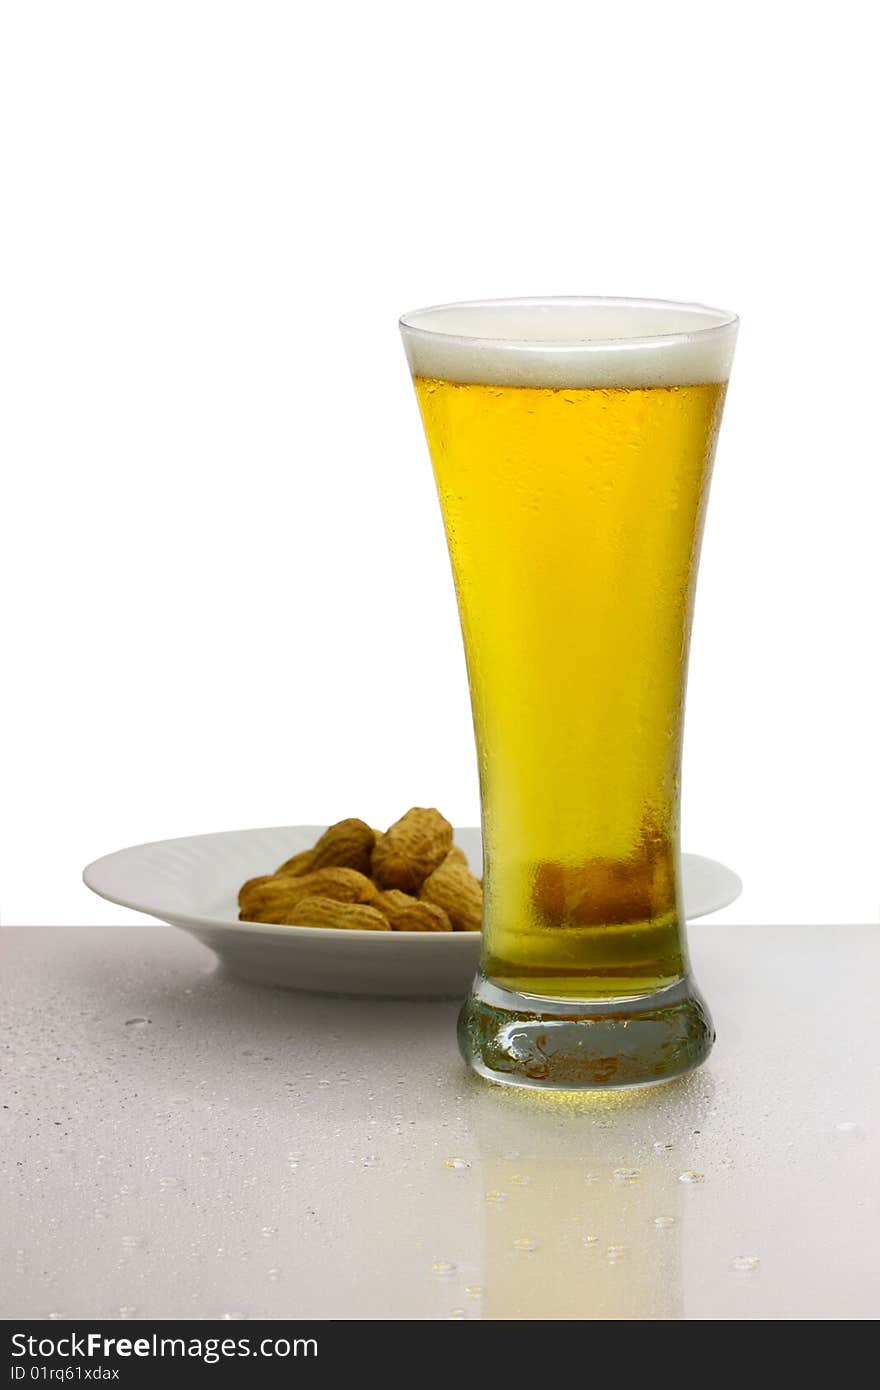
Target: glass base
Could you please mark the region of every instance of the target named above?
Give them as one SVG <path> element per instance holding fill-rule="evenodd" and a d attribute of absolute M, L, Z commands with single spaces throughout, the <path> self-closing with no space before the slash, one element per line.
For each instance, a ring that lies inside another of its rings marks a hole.
<path fill-rule="evenodd" d="M 500 988 L 479 974 L 458 1019 L 458 1043 L 464 1059 L 477 1074 L 495 1083 L 511 1086 L 564 1090 L 608 1089 L 650 1085 L 673 1079 L 699 1066 L 710 1052 L 715 1036 L 709 1011 L 689 976 L 659 991 L 627 999 L 580 1001 L 526 995 Z"/>

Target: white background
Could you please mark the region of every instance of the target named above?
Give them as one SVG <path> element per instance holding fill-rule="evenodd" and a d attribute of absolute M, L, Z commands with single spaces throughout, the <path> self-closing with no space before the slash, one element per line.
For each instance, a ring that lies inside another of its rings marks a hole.
<path fill-rule="evenodd" d="M 441 523 L 395 318 L 419 304 L 476 296 L 555 293 L 637 294 L 708 301 L 740 312 L 743 324 L 713 485 L 693 644 L 685 774 L 685 848 L 723 858 L 744 876 L 747 891 L 726 916 L 750 922 L 876 921 L 880 915 L 878 776 L 877 381 L 876 52 L 868 5 L 649 3 L 272 4 L 267 2 L 5 3 L 0 24 L 3 460 L 0 901 L 4 922 L 114 922 L 127 914 L 90 897 L 78 880 L 85 861 L 127 843 L 209 830 L 359 816 L 386 823 L 412 803 L 435 803 L 460 824 L 475 822 L 478 804 L 466 685 Z"/>

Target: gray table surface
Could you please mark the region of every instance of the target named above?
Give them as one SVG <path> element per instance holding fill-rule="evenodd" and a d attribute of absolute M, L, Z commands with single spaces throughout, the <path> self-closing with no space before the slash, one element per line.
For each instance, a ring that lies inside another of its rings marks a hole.
<path fill-rule="evenodd" d="M 612 1095 L 534 1097 L 489 1087 L 466 1074 L 454 1043 L 455 1006 L 313 997 L 241 984 L 217 970 L 212 954 L 182 932 L 159 926 L 0 929 L 2 976 L 2 1317 L 285 1317 L 417 1319 L 867 1319 L 880 1314 L 877 1013 L 871 993 L 880 968 L 880 927 L 739 928 L 706 922 L 689 929 L 696 971 L 715 1015 L 720 1038 L 707 1066 L 686 1080 L 650 1090 Z"/>

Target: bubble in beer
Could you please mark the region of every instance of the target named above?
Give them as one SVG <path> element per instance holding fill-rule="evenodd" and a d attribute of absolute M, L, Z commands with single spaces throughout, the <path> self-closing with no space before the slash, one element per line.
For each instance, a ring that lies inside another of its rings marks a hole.
<path fill-rule="evenodd" d="M 633 1168 L 619 1168 L 614 1170 L 613 1175 L 615 1182 L 623 1184 L 630 1184 L 638 1181 L 640 1174 L 640 1170 Z"/>

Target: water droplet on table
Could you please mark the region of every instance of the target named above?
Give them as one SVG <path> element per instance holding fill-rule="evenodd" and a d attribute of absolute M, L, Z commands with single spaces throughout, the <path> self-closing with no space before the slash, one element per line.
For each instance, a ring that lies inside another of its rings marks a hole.
<path fill-rule="evenodd" d="M 276 1267 L 272 1267 L 267 1270 L 267 1276 L 270 1281 L 277 1282 L 280 1278 L 281 1274 L 281 1270 Z"/>
<path fill-rule="evenodd" d="M 443 1165 L 447 1168 L 458 1171 L 469 1169 L 470 1165 L 467 1161 L 462 1158 L 456 1157 L 443 1158 Z"/>
<path fill-rule="evenodd" d="M 150 1018 L 138 1016 L 125 1020 L 125 1027 L 139 1029 L 151 1024 Z"/>
<path fill-rule="evenodd" d="M 597 1245 L 599 1241 L 598 1235 L 591 1233 L 586 1235 L 582 1239 L 584 1245 L 590 1247 Z"/>
<path fill-rule="evenodd" d="M 616 1183 L 632 1183 L 638 1181 L 640 1174 L 640 1170 L 633 1168 L 619 1168 L 614 1170 L 613 1176 Z"/>
<path fill-rule="evenodd" d="M 221 1315 L 221 1320 L 229 1320 L 233 1321 L 240 1320 L 247 1320 L 247 1314 L 240 1312 L 226 1312 Z"/>
<path fill-rule="evenodd" d="M 530 1184 L 531 1180 L 529 1176 L 521 1173 L 516 1173 L 511 1175 L 509 1181 L 516 1186 L 527 1186 Z"/>
<path fill-rule="evenodd" d="M 278 1227 L 267 1225 L 261 1228 L 261 1234 L 264 1238 L 269 1239 L 276 1237 L 278 1234 Z"/>
<path fill-rule="evenodd" d="M 126 1320 L 133 1319 L 137 1311 L 136 1307 L 129 1305 L 121 1305 L 118 1310 L 119 1319 Z"/>
<path fill-rule="evenodd" d="M 432 1274 L 445 1276 L 454 1273 L 458 1267 L 454 1262 L 444 1259 L 437 1259 L 432 1262 L 430 1269 Z"/>
<path fill-rule="evenodd" d="M 469 1297 L 477 1299 L 482 1298 L 484 1290 L 482 1285 L 478 1284 L 470 1284 L 465 1287 L 465 1292 Z"/>
<path fill-rule="evenodd" d="M 653 1219 L 653 1225 L 658 1228 L 663 1229 L 668 1229 L 675 1225 L 675 1218 L 671 1216 L 660 1215 Z"/>
<path fill-rule="evenodd" d="M 760 1257 L 741 1255 L 736 1257 L 732 1261 L 732 1268 L 739 1272 L 755 1272 L 760 1266 Z"/>
<path fill-rule="evenodd" d="M 514 1239 L 513 1244 L 515 1249 L 523 1253 L 534 1253 L 538 1248 L 538 1243 L 535 1239 L 525 1236 L 521 1236 Z"/>
<path fill-rule="evenodd" d="M 668 1151 L 673 1150 L 675 1146 L 673 1142 L 667 1141 L 655 1141 L 653 1144 L 653 1149 L 658 1152 Z"/>
<path fill-rule="evenodd" d="M 850 1120 L 839 1122 L 835 1124 L 835 1132 L 842 1135 L 849 1135 L 858 1133 L 860 1129 L 858 1122 Z"/>
<path fill-rule="evenodd" d="M 679 1175 L 679 1181 L 686 1184 L 698 1184 L 704 1182 L 706 1176 L 703 1172 L 696 1170 L 686 1170 Z"/>
<path fill-rule="evenodd" d="M 453 1308 L 450 1313 L 449 1316 L 451 1320 L 465 1320 L 467 1316 L 466 1312 L 464 1308 Z"/>
<path fill-rule="evenodd" d="M 609 1262 L 614 1263 L 618 1262 L 625 1258 L 626 1251 L 625 1247 L 613 1245 L 608 1247 L 606 1254 L 606 1258 Z"/>
<path fill-rule="evenodd" d="M 368 1155 L 363 1158 L 362 1166 L 368 1168 L 373 1168 L 379 1166 L 380 1162 L 379 1156 L 375 1155 Z"/>
<path fill-rule="evenodd" d="M 498 1189 L 488 1189 L 485 1194 L 485 1200 L 489 1203 L 496 1204 L 504 1202 L 507 1198 L 507 1193 Z"/>

